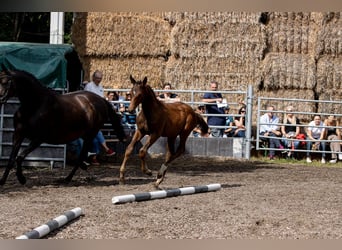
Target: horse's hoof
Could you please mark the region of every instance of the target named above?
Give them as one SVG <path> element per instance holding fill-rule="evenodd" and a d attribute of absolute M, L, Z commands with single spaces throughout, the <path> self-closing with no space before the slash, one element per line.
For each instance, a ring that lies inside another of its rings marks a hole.
<path fill-rule="evenodd" d="M 152 176 L 152 172 L 153 171 L 149 170 L 145 172 L 146 175 L 151 176 Z"/>
<path fill-rule="evenodd" d="M 125 185 L 125 180 L 121 179 L 119 181 L 119 185 Z"/>
<path fill-rule="evenodd" d="M 23 185 L 26 184 L 26 178 L 23 176 L 17 176 L 18 180 L 20 183 L 21 184 Z"/>
<path fill-rule="evenodd" d="M 95 176 L 88 176 L 88 178 L 87 176 L 85 180 L 88 182 L 91 182 L 96 180 L 98 178 Z"/>
<path fill-rule="evenodd" d="M 71 178 L 70 177 L 66 177 L 66 178 L 60 180 L 61 183 L 65 184 L 69 184 L 71 182 Z"/>
<path fill-rule="evenodd" d="M 160 183 L 155 182 L 154 185 L 153 185 L 156 190 L 161 190 L 161 188 L 159 186 Z"/>
<path fill-rule="evenodd" d="M 26 179 L 25 176 L 24 176 L 20 173 L 15 174 L 17 175 L 17 178 L 20 183 L 20 184 L 24 185 L 26 183 Z"/>
<path fill-rule="evenodd" d="M 0 182 L 0 184 L 1 186 L 5 184 L 5 180 L 1 179 Z"/>
<path fill-rule="evenodd" d="M 80 168 L 83 170 L 87 170 L 90 165 L 91 164 L 85 161 L 84 161 L 80 164 Z"/>

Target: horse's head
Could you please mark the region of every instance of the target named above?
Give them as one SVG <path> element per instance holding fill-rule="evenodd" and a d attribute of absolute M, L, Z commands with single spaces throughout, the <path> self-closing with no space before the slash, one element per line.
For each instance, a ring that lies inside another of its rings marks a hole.
<path fill-rule="evenodd" d="M 5 68 L 3 64 L 2 67 L 3 71 L 0 72 L 0 104 L 4 104 L 10 97 L 14 96 L 13 77 L 10 71 Z"/>
<path fill-rule="evenodd" d="M 143 81 L 136 81 L 130 74 L 130 79 L 133 86 L 131 90 L 131 94 L 132 98 L 129 105 L 128 110 L 130 112 L 134 112 L 134 111 L 140 103 L 142 103 L 146 94 L 146 89 L 147 77 L 144 78 Z"/>

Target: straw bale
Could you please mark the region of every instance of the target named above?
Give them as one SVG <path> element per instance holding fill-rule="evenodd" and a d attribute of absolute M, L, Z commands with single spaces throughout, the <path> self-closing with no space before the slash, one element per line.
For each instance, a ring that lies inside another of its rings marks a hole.
<path fill-rule="evenodd" d="M 315 100 L 315 95 L 314 91 L 310 90 L 286 90 L 278 89 L 280 90 L 268 91 L 256 91 L 255 94 L 262 97 L 269 98 L 284 98 L 284 100 L 261 99 L 261 103 L 260 109 L 265 110 L 268 105 L 273 105 L 277 111 L 281 111 L 281 113 L 277 113 L 278 117 L 282 117 L 286 107 L 290 105 L 294 107 L 294 112 L 316 112 L 316 102 L 305 102 L 305 100 Z M 303 123 L 311 120 L 312 116 L 308 114 L 299 114 L 297 115 Z M 256 99 L 253 108 L 253 113 L 255 116 L 252 120 L 256 120 L 258 110 L 257 103 Z M 302 102 L 296 102 L 290 99 L 304 100 Z"/>
<path fill-rule="evenodd" d="M 269 15 L 269 21 L 266 27 L 267 37 L 268 51 L 273 53 L 276 52 L 280 53 L 284 52 L 289 53 L 294 53 L 307 54 L 311 52 L 309 50 L 313 48 L 315 40 L 314 40 L 312 35 L 316 33 L 312 26 L 310 20 L 310 13 L 306 13 L 300 12 L 296 13 L 292 12 L 271 12 Z"/>
<path fill-rule="evenodd" d="M 341 98 L 340 96 L 333 93 L 332 94 L 331 96 L 324 96 L 323 94 L 324 101 L 334 101 L 332 102 L 319 102 L 317 106 L 317 112 L 323 114 L 322 117 L 324 118 L 328 116 L 330 114 L 342 114 L 342 105 Z"/>
<path fill-rule="evenodd" d="M 203 90 L 208 88 L 208 83 L 213 80 L 217 81 L 221 84 L 220 88 L 226 90 L 245 90 L 249 84 L 256 83 L 260 81 L 259 73 L 253 65 L 258 64 L 258 60 L 254 58 L 240 58 L 236 57 L 222 58 L 213 58 L 215 57 L 205 58 L 201 57 L 197 58 L 180 58 L 170 57 L 166 65 L 165 74 L 165 80 L 172 83 L 176 88 L 183 89 L 190 89 Z"/>
<path fill-rule="evenodd" d="M 189 22 L 198 22 L 200 21 L 204 23 L 214 23 L 218 24 L 225 23 L 231 23 L 235 24 L 238 23 L 243 24 L 241 23 L 252 24 L 258 24 L 261 12 L 255 12 L 251 13 L 247 12 L 170 12 L 164 13 L 166 18 L 178 22 L 186 20 Z"/>
<path fill-rule="evenodd" d="M 77 51 L 80 56 L 86 55 L 99 56 L 103 57 L 108 56 L 130 56 L 135 55 L 146 56 L 159 56 L 168 54 L 170 41 L 170 31 L 171 27 L 168 22 L 161 18 L 156 18 L 145 15 L 141 16 L 108 12 L 88 12 L 85 24 L 82 15 L 75 19 L 73 27 L 73 33 L 72 40 L 77 46 Z"/>
<path fill-rule="evenodd" d="M 262 26 L 258 24 L 248 23 L 205 23 L 201 21 L 194 21 L 184 20 L 184 21 L 176 23 L 171 34 L 172 39 L 171 44 L 171 53 L 180 57 L 227 57 L 231 56 L 240 57 L 252 57 L 261 58 L 266 47 L 266 38 Z"/>
<path fill-rule="evenodd" d="M 331 12 L 327 13 L 320 13 L 320 15 L 317 15 L 317 19 L 320 20 L 321 25 L 317 33 L 317 41 L 315 45 L 315 52 L 317 57 L 324 55 L 338 56 L 342 56 L 342 12 Z"/>
<path fill-rule="evenodd" d="M 314 89 L 316 82 L 315 69 L 316 67 L 314 58 L 311 56 L 299 54 L 275 53 L 269 53 L 261 63 L 261 72 L 263 84 L 258 88 L 267 90 L 286 89 Z"/>
<path fill-rule="evenodd" d="M 329 55 L 325 55 L 320 58 L 317 62 L 317 87 L 316 89 L 318 94 L 323 94 L 327 97 L 334 95 L 341 95 L 342 93 L 341 86 L 342 88 L 342 55 L 337 57 Z"/>
<path fill-rule="evenodd" d="M 163 79 L 163 73 L 165 66 L 165 61 L 159 58 L 145 57 L 119 58 L 100 58 L 88 57 L 90 68 L 89 66 L 89 70 L 85 72 L 85 80 L 90 80 L 90 76 L 95 70 L 99 70 L 103 72 L 103 78 L 102 85 L 106 88 L 130 88 L 131 84 L 129 76 L 131 75 L 137 80 L 142 80 L 146 76 L 148 79 L 148 84 L 153 87 L 162 85 L 161 84 L 159 79 Z"/>

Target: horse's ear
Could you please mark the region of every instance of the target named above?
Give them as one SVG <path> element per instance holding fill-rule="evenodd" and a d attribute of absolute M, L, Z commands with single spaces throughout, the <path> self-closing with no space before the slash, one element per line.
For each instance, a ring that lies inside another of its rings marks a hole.
<path fill-rule="evenodd" d="M 132 75 L 130 75 L 130 79 L 131 83 L 135 84 L 136 82 L 134 78 L 133 79 Z"/>
<path fill-rule="evenodd" d="M 143 84 L 144 86 L 147 82 L 147 77 L 145 75 L 145 78 L 143 80 Z"/>

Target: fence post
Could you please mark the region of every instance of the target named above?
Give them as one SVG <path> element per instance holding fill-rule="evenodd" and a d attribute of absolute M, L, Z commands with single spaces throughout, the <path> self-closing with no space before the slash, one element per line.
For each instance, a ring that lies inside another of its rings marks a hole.
<path fill-rule="evenodd" d="M 246 140 L 245 154 L 245 158 L 248 160 L 250 160 L 251 150 L 252 130 L 252 121 L 253 103 L 253 87 L 252 85 L 248 85 L 247 94 L 247 98 L 246 117 L 246 135 L 245 142 Z"/>

